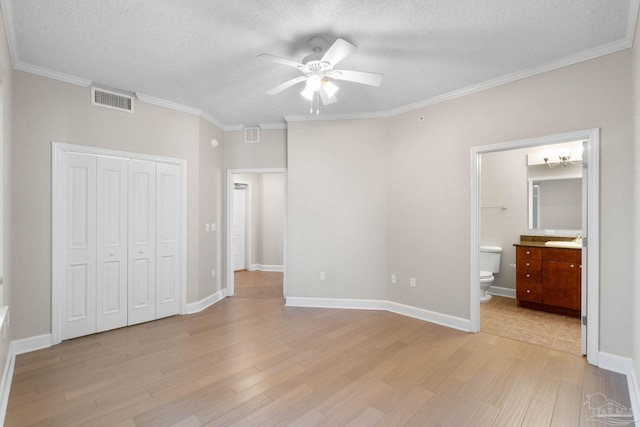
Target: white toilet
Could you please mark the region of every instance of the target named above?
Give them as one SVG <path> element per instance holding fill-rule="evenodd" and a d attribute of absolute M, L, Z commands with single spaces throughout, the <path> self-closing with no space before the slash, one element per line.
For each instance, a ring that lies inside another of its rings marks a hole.
<path fill-rule="evenodd" d="M 491 295 L 488 292 L 494 281 L 494 277 L 493 273 L 499 273 L 502 248 L 497 246 L 480 246 L 479 255 L 480 279 L 480 303 L 487 302 L 491 299 Z"/>

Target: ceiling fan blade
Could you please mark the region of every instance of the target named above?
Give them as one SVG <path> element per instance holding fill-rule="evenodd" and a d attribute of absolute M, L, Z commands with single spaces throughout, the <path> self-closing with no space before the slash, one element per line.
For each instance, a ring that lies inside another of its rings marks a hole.
<path fill-rule="evenodd" d="M 330 97 L 328 95 L 324 87 L 321 87 L 318 92 L 319 92 L 322 103 L 326 106 L 334 103 L 337 102 L 337 97 L 334 95 Z"/>
<path fill-rule="evenodd" d="M 272 62 L 278 63 L 299 69 L 304 66 L 303 64 L 296 62 L 292 60 L 265 53 L 260 54 L 255 57 Z"/>
<path fill-rule="evenodd" d="M 341 80 L 354 82 L 378 87 L 382 81 L 383 75 L 381 74 L 367 72 L 348 70 L 336 70 L 330 73 L 330 77 L 337 80 Z"/>
<path fill-rule="evenodd" d="M 322 58 L 321 61 L 330 63 L 334 66 L 339 62 L 355 51 L 357 47 L 343 39 L 338 38 L 326 52 Z"/>
<path fill-rule="evenodd" d="M 294 86 L 294 85 L 307 79 L 309 77 L 305 76 L 300 76 L 293 79 L 287 81 L 277 86 L 266 92 L 267 95 L 273 95 L 277 94 L 290 87 Z"/>

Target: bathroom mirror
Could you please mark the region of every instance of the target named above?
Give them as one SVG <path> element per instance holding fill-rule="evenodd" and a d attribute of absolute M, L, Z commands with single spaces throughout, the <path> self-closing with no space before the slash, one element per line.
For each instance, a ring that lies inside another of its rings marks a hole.
<path fill-rule="evenodd" d="M 560 171 L 556 173 L 542 168 L 547 166 L 530 166 L 528 172 L 528 197 L 529 203 L 528 228 L 534 230 L 538 229 L 553 230 L 580 230 L 582 226 L 582 179 L 581 168 L 569 171 Z"/>

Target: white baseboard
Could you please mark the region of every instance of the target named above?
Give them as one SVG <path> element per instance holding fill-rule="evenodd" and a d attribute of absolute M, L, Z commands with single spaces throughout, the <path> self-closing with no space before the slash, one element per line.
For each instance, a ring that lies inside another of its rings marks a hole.
<path fill-rule="evenodd" d="M 636 427 L 640 426 L 640 419 L 637 414 L 640 414 L 640 389 L 637 376 L 634 368 L 632 359 L 604 352 L 599 352 L 598 364 L 600 368 L 626 375 L 632 411 L 635 416 L 634 423 Z"/>
<path fill-rule="evenodd" d="M 45 334 L 37 336 L 16 340 L 12 340 L 10 348 L 10 354 L 14 356 L 46 348 L 51 347 L 52 343 L 52 334 Z"/>
<path fill-rule="evenodd" d="M 461 318 L 424 309 L 410 306 L 394 302 L 388 301 L 388 311 L 425 321 L 456 329 L 467 332 L 470 332 L 470 320 Z"/>
<path fill-rule="evenodd" d="M 516 290 L 512 288 L 499 287 L 495 286 L 491 286 L 489 289 L 489 294 L 494 295 L 512 298 L 516 298 Z"/>
<path fill-rule="evenodd" d="M 284 266 L 282 265 L 269 265 L 255 264 L 251 264 L 248 269 L 250 271 L 257 271 L 278 272 L 283 272 L 284 270 Z"/>
<path fill-rule="evenodd" d="M 187 303 L 187 309 L 186 314 L 192 314 L 200 312 L 225 298 L 227 291 L 225 287 L 211 295 L 197 302 L 193 303 Z"/>
<path fill-rule="evenodd" d="M 470 329 L 470 320 L 447 315 L 390 301 L 384 300 L 350 299 L 326 298 L 298 297 L 286 297 L 286 306 L 301 307 L 328 308 L 355 309 L 378 310 L 387 311 L 402 315 L 468 332 Z"/>

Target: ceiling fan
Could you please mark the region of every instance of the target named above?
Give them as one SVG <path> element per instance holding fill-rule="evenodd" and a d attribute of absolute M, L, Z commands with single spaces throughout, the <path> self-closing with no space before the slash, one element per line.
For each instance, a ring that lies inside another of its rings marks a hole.
<path fill-rule="evenodd" d="M 355 51 L 358 47 L 339 37 L 325 52 L 327 41 L 318 35 L 308 39 L 307 45 L 313 53 L 305 57 L 301 63 L 288 59 L 265 53 L 256 56 L 259 58 L 296 68 L 301 71 L 303 75 L 287 81 L 265 92 L 269 95 L 275 95 L 301 82 L 306 82 L 305 87 L 301 94 L 307 99 L 311 101 L 311 113 L 313 113 L 313 105 L 314 99 L 316 104 L 316 114 L 319 113 L 318 104 L 320 99 L 323 105 L 329 105 L 338 101 L 335 95 L 339 88 L 332 80 L 341 80 L 364 84 L 377 87 L 381 84 L 383 74 L 349 70 L 339 70 L 333 69 L 337 64 Z"/>

